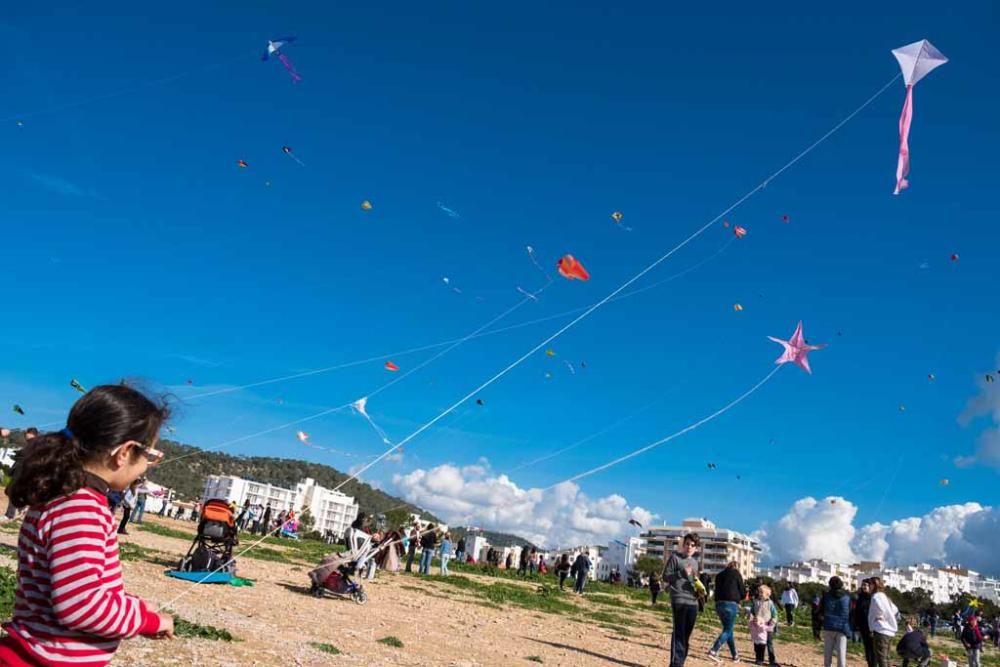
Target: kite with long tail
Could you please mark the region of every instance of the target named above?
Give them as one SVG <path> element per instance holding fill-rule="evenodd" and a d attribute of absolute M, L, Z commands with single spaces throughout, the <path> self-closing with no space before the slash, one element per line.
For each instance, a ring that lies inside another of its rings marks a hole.
<path fill-rule="evenodd" d="M 906 88 L 906 94 L 899 122 L 900 145 L 897 165 L 895 195 L 907 188 L 910 165 L 908 139 L 912 118 L 912 106 L 913 88 L 920 80 L 934 69 L 948 62 L 947 58 L 928 41 L 924 39 L 891 51 L 899 63 Z"/>
<path fill-rule="evenodd" d="M 302 77 L 297 72 L 294 66 L 288 58 L 280 51 L 284 46 L 296 40 L 293 35 L 288 37 L 283 37 L 268 41 L 267 49 L 262 56 L 261 61 L 267 61 L 273 55 L 281 62 L 290 75 L 294 82 L 301 81 Z"/>

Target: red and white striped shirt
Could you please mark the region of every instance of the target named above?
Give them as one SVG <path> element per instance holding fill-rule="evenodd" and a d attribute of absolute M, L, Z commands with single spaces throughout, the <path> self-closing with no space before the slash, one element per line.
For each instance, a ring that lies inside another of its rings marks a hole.
<path fill-rule="evenodd" d="M 138 598 L 124 592 L 115 519 L 102 492 L 86 486 L 70 494 L 31 508 L 25 518 L 19 535 L 17 585 L 13 617 L 4 627 L 21 649 L 42 665 L 57 667 L 71 666 L 103 667 L 112 659 L 122 638 L 156 634 L 159 628 L 159 617 Z M 101 480 L 95 478 L 91 485 L 99 487 Z"/>

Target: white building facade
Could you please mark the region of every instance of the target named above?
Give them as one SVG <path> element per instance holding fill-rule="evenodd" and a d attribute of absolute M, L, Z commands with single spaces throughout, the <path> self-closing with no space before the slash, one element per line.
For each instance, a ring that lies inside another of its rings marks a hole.
<path fill-rule="evenodd" d="M 742 575 L 746 579 L 756 576 L 762 548 L 758 541 L 745 534 L 735 531 L 716 527 L 712 522 L 705 519 L 685 519 L 680 526 L 651 526 L 640 537 L 644 542 L 646 554 L 662 558 L 679 549 L 684 535 L 691 533 L 697 534 L 701 541 L 701 548 L 698 556 L 703 571 L 709 574 L 714 574 L 722 570 L 731 562 L 736 562 Z"/>
<path fill-rule="evenodd" d="M 548 565 L 554 569 L 555 565 L 560 561 L 563 554 L 568 554 L 571 565 L 580 553 L 586 554 L 591 563 L 591 568 L 588 574 L 589 580 L 596 580 L 600 577 L 598 573 L 607 570 L 603 565 L 601 551 L 606 547 L 592 546 L 579 546 L 568 549 L 556 550 L 551 553 L 547 561 Z"/>
<path fill-rule="evenodd" d="M 818 583 L 826 585 L 833 576 L 838 576 L 849 590 L 856 590 L 858 586 L 859 571 L 855 566 L 829 562 L 821 559 L 813 559 L 806 561 L 797 561 L 760 570 L 758 575 L 772 578 L 776 581 L 785 581 L 796 584 L 811 583 Z"/>
<path fill-rule="evenodd" d="M 316 485 L 313 479 L 307 478 L 298 483 L 294 490 L 227 475 L 210 475 L 206 480 L 203 495 L 204 500 L 217 498 L 236 503 L 241 508 L 247 505 L 271 506 L 273 515 L 284 510 L 294 509 L 298 514 L 307 508 L 314 520 L 314 529 L 324 534 L 329 530 L 339 539 L 357 516 L 359 508 L 353 497 Z"/>
<path fill-rule="evenodd" d="M 601 554 L 602 564 L 606 565 L 608 575 L 617 569 L 624 579 L 633 568 L 639 557 L 645 554 L 645 543 L 641 538 L 633 536 L 624 541 L 613 540 Z"/>

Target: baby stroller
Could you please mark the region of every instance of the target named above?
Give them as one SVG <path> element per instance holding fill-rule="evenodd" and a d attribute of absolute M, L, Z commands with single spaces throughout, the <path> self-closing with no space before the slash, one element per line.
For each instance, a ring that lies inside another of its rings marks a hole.
<path fill-rule="evenodd" d="M 324 597 L 327 591 L 339 597 L 348 597 L 358 604 L 366 604 L 368 597 L 363 585 L 353 580 L 353 576 L 364 567 L 377 550 L 369 536 L 356 551 L 348 551 L 332 554 L 323 560 L 320 565 L 308 573 L 312 583 L 310 592 L 316 597 Z"/>
<path fill-rule="evenodd" d="M 236 527 L 233 512 L 226 501 L 219 499 L 212 499 L 204 504 L 198 526 L 198 532 L 188 552 L 180 561 L 178 567 L 180 571 L 206 572 L 219 571 L 235 575 L 236 565 L 232 557 L 233 548 L 238 544 Z"/>

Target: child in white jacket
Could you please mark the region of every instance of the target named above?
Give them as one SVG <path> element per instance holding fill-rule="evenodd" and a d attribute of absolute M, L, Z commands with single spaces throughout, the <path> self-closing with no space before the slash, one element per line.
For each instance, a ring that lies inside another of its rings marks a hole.
<path fill-rule="evenodd" d="M 871 600 L 868 619 L 874 645 L 876 662 L 877 667 L 891 667 L 892 642 L 898 630 L 897 618 L 898 609 L 888 597 L 885 592 L 885 585 L 881 577 L 874 577 L 870 581 L 873 594 Z"/>

